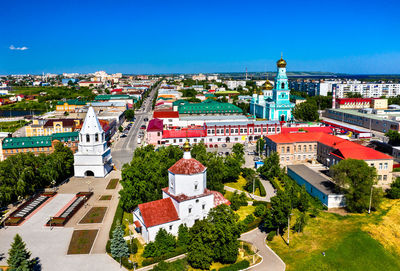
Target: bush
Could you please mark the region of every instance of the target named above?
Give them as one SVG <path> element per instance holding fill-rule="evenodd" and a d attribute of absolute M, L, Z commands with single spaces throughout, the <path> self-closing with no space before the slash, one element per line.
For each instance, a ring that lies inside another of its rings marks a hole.
<path fill-rule="evenodd" d="M 136 254 L 138 250 L 138 246 L 137 241 L 136 239 L 132 239 L 129 241 L 127 241 L 129 249 L 129 252 L 132 254 Z"/>
<path fill-rule="evenodd" d="M 114 216 L 113 222 L 110 229 L 109 234 L 109 239 L 113 238 L 112 237 L 112 233 L 114 230 L 116 226 L 118 220 L 121 224 L 123 220 L 123 216 L 124 212 L 121 205 L 121 201 L 119 201 L 117 209 Z M 124 229 L 124 225 L 122 224 L 121 225 Z"/>
<path fill-rule="evenodd" d="M 247 215 L 245 219 L 244 218 L 244 222 L 247 224 L 251 224 L 250 223 L 254 222 L 255 218 L 252 214 L 248 214 L 250 215 Z"/>
<path fill-rule="evenodd" d="M 256 184 L 257 182 L 257 187 L 258 187 L 260 192 L 260 196 L 265 197 L 266 195 L 266 191 L 261 181 L 259 181 L 261 180 L 257 178 Z"/>
<path fill-rule="evenodd" d="M 249 261 L 245 260 L 238 262 L 229 266 L 224 267 L 219 269 L 219 271 L 237 271 L 245 269 L 249 267 L 250 265 Z"/>
<path fill-rule="evenodd" d="M 246 196 L 244 192 L 243 192 L 240 194 L 236 193 L 238 192 L 236 190 L 232 196 L 231 196 L 230 200 L 231 204 L 231 208 L 236 211 L 242 206 L 247 206 L 248 204 Z"/>
<path fill-rule="evenodd" d="M 128 261 L 129 259 L 125 257 L 122 257 L 121 262 L 124 267 L 129 270 L 132 269 L 133 269 L 133 263 L 132 263 Z"/>
<path fill-rule="evenodd" d="M 257 205 L 255 211 L 254 210 L 254 214 L 256 217 L 260 217 L 264 216 L 266 208 L 264 205 Z"/>
<path fill-rule="evenodd" d="M 268 233 L 267 237 L 267 241 L 272 241 L 273 239 L 276 235 L 276 231 L 272 231 Z"/>
<path fill-rule="evenodd" d="M 387 192 L 387 196 L 392 199 L 399 199 L 400 197 L 400 178 L 398 177 L 391 185 L 389 190 Z"/>
<path fill-rule="evenodd" d="M 107 253 L 111 253 L 111 240 L 108 240 L 106 246 L 106 251 Z"/>
<path fill-rule="evenodd" d="M 166 253 L 160 256 L 152 258 L 147 258 L 143 260 L 142 265 L 142 266 L 146 266 L 162 261 L 167 259 L 172 258 L 185 253 L 186 252 L 183 248 L 179 247 L 178 247 L 174 250 L 176 251 Z"/>

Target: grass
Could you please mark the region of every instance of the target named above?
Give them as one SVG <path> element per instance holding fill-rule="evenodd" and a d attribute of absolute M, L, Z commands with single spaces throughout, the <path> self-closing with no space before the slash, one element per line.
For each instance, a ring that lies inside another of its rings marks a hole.
<path fill-rule="evenodd" d="M 400 246 L 399 242 L 400 234 L 399 220 L 400 210 L 400 201 L 385 200 L 379 211 L 369 214 L 349 214 L 345 216 L 333 213 L 321 212 L 317 218 L 310 218 L 308 223 L 303 233 L 294 233 L 291 230 L 290 247 L 286 246 L 287 231 L 282 236 L 276 236 L 268 245 L 280 256 L 287 266 L 287 270 L 355 270 L 400 270 L 400 257 L 396 247 Z M 291 226 L 293 226 L 299 213 L 295 211 L 291 221 Z M 326 257 L 321 254 L 325 252 Z"/>
<path fill-rule="evenodd" d="M 255 211 L 256 207 L 251 205 L 247 206 L 242 206 L 236 211 L 234 212 L 240 216 L 239 220 L 241 220 L 245 219 L 247 215 L 251 214 Z"/>
<path fill-rule="evenodd" d="M 83 224 L 92 223 L 100 223 L 102 222 L 107 209 L 107 207 L 92 207 L 86 214 L 79 223 Z"/>
<path fill-rule="evenodd" d="M 124 225 L 125 225 L 125 232 L 124 236 L 128 236 L 129 234 L 129 229 L 128 225 L 134 224 L 133 223 L 133 215 L 134 214 L 130 213 L 124 211 L 122 221 L 121 223 Z"/>
<path fill-rule="evenodd" d="M 25 125 L 25 124 L 29 122 L 27 122 L 23 120 L 19 121 L 14 121 L 4 122 L 0 122 L 0 131 L 3 132 L 14 132 Z"/>
<path fill-rule="evenodd" d="M 235 189 L 240 190 L 246 192 L 246 190 L 244 188 L 246 184 L 246 179 L 241 176 L 239 176 L 238 180 L 235 182 L 226 183 L 225 185 Z M 260 196 L 260 192 L 258 188 L 254 190 L 256 196 Z"/>
<path fill-rule="evenodd" d="M 115 189 L 118 183 L 119 179 L 111 179 L 108 184 L 106 188 L 107 190 L 114 189 Z"/>
<path fill-rule="evenodd" d="M 96 237 L 98 231 L 97 229 L 95 230 L 74 230 L 69 246 L 67 254 L 89 254 L 92 246 Z"/>
<path fill-rule="evenodd" d="M 112 196 L 110 195 L 103 195 L 98 199 L 101 200 L 111 200 Z"/>
<path fill-rule="evenodd" d="M 227 191 L 226 191 L 224 195 L 225 198 L 229 200 L 232 196 L 234 193 L 235 192 Z M 252 201 L 254 200 L 246 196 L 247 201 Z"/>

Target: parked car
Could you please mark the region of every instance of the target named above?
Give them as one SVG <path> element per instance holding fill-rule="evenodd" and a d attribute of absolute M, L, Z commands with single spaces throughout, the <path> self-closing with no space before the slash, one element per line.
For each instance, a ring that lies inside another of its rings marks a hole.
<path fill-rule="evenodd" d="M 253 158 L 254 161 L 261 161 L 261 158 L 256 156 L 256 157 Z"/>
<path fill-rule="evenodd" d="M 225 153 L 222 152 L 219 152 L 218 155 L 221 156 Z"/>
<path fill-rule="evenodd" d="M 222 144 L 222 147 L 225 147 L 223 148 L 227 147 L 227 144 Z"/>
<path fill-rule="evenodd" d="M 148 120 L 148 118 L 144 118 L 144 121 L 147 122 Z"/>
<path fill-rule="evenodd" d="M 138 138 L 137 141 L 138 144 L 141 144 L 141 138 Z"/>
<path fill-rule="evenodd" d="M 121 136 L 120 134 L 120 138 L 124 138 L 128 136 L 126 134 L 122 134 Z"/>
<path fill-rule="evenodd" d="M 255 152 L 248 152 L 248 155 L 255 155 Z"/>
<path fill-rule="evenodd" d="M 140 129 L 145 130 L 146 129 L 146 125 L 142 125 L 140 128 Z"/>

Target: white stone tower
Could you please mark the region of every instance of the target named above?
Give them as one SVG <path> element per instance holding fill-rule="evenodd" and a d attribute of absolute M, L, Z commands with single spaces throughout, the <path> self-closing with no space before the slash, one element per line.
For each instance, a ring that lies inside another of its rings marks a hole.
<path fill-rule="evenodd" d="M 104 177 L 112 170 L 112 162 L 111 151 L 109 147 L 107 147 L 107 143 L 105 139 L 105 134 L 102 128 L 93 108 L 89 107 L 84 123 L 79 135 L 78 151 L 74 155 L 74 167 L 75 177 L 84 177 L 89 176 L 100 177 Z"/>

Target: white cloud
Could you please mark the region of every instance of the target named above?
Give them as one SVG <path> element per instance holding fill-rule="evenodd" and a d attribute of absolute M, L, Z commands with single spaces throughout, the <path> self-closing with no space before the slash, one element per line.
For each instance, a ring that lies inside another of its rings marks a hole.
<path fill-rule="evenodd" d="M 8 48 L 11 50 L 18 50 L 23 51 L 28 49 L 29 48 L 25 46 L 21 47 L 16 47 L 13 45 L 12 45 Z"/>

